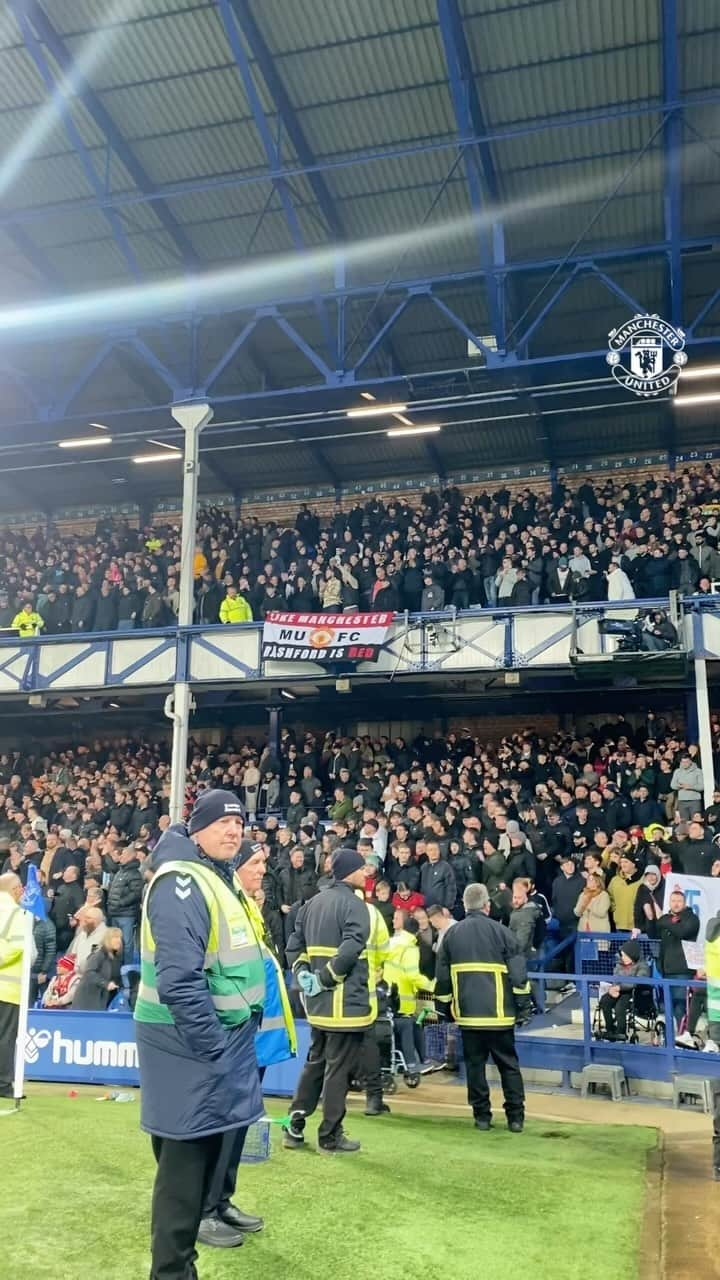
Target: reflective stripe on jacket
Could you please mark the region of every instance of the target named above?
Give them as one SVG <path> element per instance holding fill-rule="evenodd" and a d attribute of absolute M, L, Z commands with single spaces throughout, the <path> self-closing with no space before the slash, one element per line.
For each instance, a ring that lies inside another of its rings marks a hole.
<path fill-rule="evenodd" d="M 20 1005 L 24 933 L 23 922 L 23 911 L 17 904 L 10 894 L 2 892 L 0 896 L 0 1002 L 16 1005 Z"/>
<path fill-rule="evenodd" d="M 265 995 L 265 962 L 260 940 L 256 936 L 245 903 L 240 901 L 222 879 L 200 863 L 172 861 L 161 865 L 155 875 L 144 904 L 141 931 L 141 977 L 135 1011 L 136 1021 L 154 1023 L 174 1023 L 172 1012 L 159 1000 L 155 967 L 155 945 L 149 920 L 148 909 L 154 888 L 163 877 L 172 874 L 176 876 L 180 894 L 194 882 L 202 892 L 210 919 L 210 929 L 206 948 L 204 968 L 211 998 L 219 1020 L 226 1027 L 243 1025 L 254 1012 L 263 1008 Z"/>
<path fill-rule="evenodd" d="M 419 950 L 417 939 L 409 931 L 403 931 L 390 939 L 389 948 L 384 966 L 384 978 L 389 987 L 396 987 L 398 995 L 398 1013 L 405 1016 L 414 1014 L 418 990 L 432 988 L 432 981 L 421 974 L 419 966 Z"/>
<path fill-rule="evenodd" d="M 258 904 L 247 897 L 236 874 L 235 879 L 256 937 L 260 942 L 264 960 L 266 989 L 262 1024 L 254 1039 L 258 1066 L 266 1067 L 286 1060 L 297 1055 L 297 1036 L 289 998 L 282 969 L 266 939 L 264 918 Z"/>
<path fill-rule="evenodd" d="M 708 922 L 706 934 L 704 966 L 707 980 L 707 1004 L 708 1018 L 711 1023 L 720 1023 L 720 915 Z"/>
<path fill-rule="evenodd" d="M 293 931 L 286 948 L 287 959 L 295 974 L 307 969 L 317 975 L 323 988 L 320 993 L 305 999 L 307 1018 L 312 1026 L 329 1030 L 361 1030 L 373 1023 L 377 1015 L 377 1000 L 374 983 L 371 979 L 368 946 L 372 922 L 368 907 L 345 882 L 334 882 L 300 908 Z"/>
<path fill-rule="evenodd" d="M 456 1023 L 461 1027 L 480 1029 L 500 1029 L 514 1025 L 516 1019 L 514 995 L 528 995 L 530 990 L 527 980 L 526 960 L 510 930 L 479 911 L 470 911 L 464 919 L 446 931 L 437 953 L 435 997 L 440 1004 L 450 1004 Z"/>

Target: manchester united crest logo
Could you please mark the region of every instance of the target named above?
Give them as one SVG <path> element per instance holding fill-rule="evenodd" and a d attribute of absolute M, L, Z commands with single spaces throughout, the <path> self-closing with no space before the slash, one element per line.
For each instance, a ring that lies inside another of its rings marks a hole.
<path fill-rule="evenodd" d="M 685 351 L 685 332 L 663 320 L 658 315 L 636 314 L 632 319 L 610 332 L 607 360 L 613 376 L 620 384 L 640 397 L 654 397 L 672 390 L 687 359 Z"/>

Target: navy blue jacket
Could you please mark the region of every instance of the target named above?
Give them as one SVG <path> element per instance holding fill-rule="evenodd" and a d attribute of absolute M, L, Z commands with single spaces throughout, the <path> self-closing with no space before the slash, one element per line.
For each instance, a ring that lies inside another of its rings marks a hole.
<path fill-rule="evenodd" d="M 191 892 L 176 893 L 176 877 L 167 874 L 150 891 L 149 918 L 156 949 L 157 994 L 173 1015 L 174 1024 L 135 1022 L 141 1082 L 141 1128 L 155 1135 L 187 1140 L 248 1125 L 264 1114 L 255 1048 L 256 1018 L 230 1030 L 220 1023 L 211 1000 L 203 968 L 210 924 L 209 914 L 201 889 L 192 881 Z M 154 870 L 169 861 L 202 862 L 205 868 L 213 864 L 200 858 L 196 844 L 187 835 L 184 826 L 177 824 L 163 834 L 151 857 Z"/>

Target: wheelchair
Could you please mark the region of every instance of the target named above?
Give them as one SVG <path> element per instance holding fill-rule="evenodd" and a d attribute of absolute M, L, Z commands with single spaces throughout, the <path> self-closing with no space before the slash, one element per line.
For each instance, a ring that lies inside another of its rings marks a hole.
<path fill-rule="evenodd" d="M 653 1046 L 661 1047 L 666 1045 L 666 1025 L 662 1010 L 663 1006 L 657 990 L 650 984 L 633 986 L 626 1016 L 626 1038 L 625 1043 L 636 1044 L 640 1043 L 640 1034 L 647 1035 Z M 602 1041 L 608 1039 L 599 1000 L 593 1015 L 592 1028 L 593 1039 Z"/>

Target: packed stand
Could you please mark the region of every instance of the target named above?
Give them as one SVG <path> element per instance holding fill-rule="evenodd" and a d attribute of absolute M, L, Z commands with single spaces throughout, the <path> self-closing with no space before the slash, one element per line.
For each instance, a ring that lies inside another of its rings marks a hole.
<path fill-rule="evenodd" d="M 720 481 L 710 465 L 636 482 L 584 480 L 576 489 L 559 482 L 552 492 L 537 493 L 528 487 L 465 495 L 456 487 L 424 493 L 417 501 L 376 497 L 322 518 L 304 503 L 290 527 L 248 516 L 237 519 L 219 507 L 200 512 L 195 560 L 195 621 L 205 624 L 233 624 L 262 619 L 270 610 L 424 611 L 593 601 L 662 598 L 675 589 L 685 596 L 709 596 L 720 577 Z M 124 520 L 101 519 L 92 537 L 64 537 L 38 529 L 32 536 L 5 530 L 0 537 L 0 630 L 13 631 L 22 637 L 162 627 L 176 620 L 179 605 L 180 529 L 162 525 L 136 530 Z"/>
<path fill-rule="evenodd" d="M 473 880 L 487 886 L 493 916 L 509 925 L 534 969 L 551 953 L 553 970 L 572 972 L 575 936 L 622 931 L 629 935 L 622 963 L 639 964 L 638 937 L 658 942 L 660 972 L 666 978 L 693 978 L 682 943 L 697 940 L 699 919 L 676 893 L 665 910 L 664 876 L 671 872 L 720 878 L 720 789 L 706 811 L 697 746 L 686 746 L 681 730 L 650 713 L 636 729 L 619 715 L 581 735 L 538 736 L 532 729 L 489 743 L 467 731 L 414 739 L 303 737 L 284 729 L 278 751 L 250 742 L 190 747 L 187 802 L 208 786 L 232 789 L 243 800 L 254 837 L 268 846 L 267 869 L 259 899 L 270 935 L 281 957 L 299 906 L 329 882 L 332 851 L 341 846 L 358 848 L 367 862 L 365 892 L 403 944 L 409 933 L 418 949 L 418 976 L 431 981 L 438 938 L 462 913 L 462 892 Z M 153 849 L 169 822 L 169 754 L 167 744 L 123 740 L 97 741 L 51 754 L 0 756 L 0 868 L 27 879 L 29 865 L 36 865 L 50 911 L 47 922 L 37 922 L 33 993 L 50 1007 L 103 1008 L 114 998 L 120 984 L 120 965 L 136 956 L 137 927 Z M 608 1034 L 623 1038 L 628 989 L 611 983 L 603 993 Z M 685 992 L 678 988 L 676 1020 L 693 1044 L 707 996 L 698 988 L 685 1008 Z M 720 1019 L 710 1018 L 707 1047 L 720 1043 Z M 720 744 L 720 725 L 713 720 L 714 744 Z"/>

